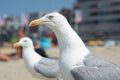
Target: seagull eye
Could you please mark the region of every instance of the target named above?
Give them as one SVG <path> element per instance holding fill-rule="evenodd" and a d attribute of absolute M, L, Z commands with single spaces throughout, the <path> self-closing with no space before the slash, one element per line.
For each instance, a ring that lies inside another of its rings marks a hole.
<path fill-rule="evenodd" d="M 55 16 L 49 15 L 51 16 L 48 16 L 49 19 L 51 19 Z"/>
<path fill-rule="evenodd" d="M 24 42 L 27 42 L 27 40 L 24 40 Z"/>

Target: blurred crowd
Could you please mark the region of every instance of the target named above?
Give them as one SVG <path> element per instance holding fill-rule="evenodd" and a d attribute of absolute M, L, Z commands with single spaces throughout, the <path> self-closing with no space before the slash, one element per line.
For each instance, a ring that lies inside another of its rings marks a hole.
<path fill-rule="evenodd" d="M 0 35 L 0 60 L 5 61 L 13 60 L 17 60 L 22 58 L 22 47 L 14 48 L 13 45 L 16 41 L 17 42 L 22 38 L 27 36 L 30 37 L 30 36 L 26 34 L 24 30 L 21 29 L 15 32 L 7 32 L 3 34 Z M 43 36 L 40 38 L 35 38 L 31 37 L 32 40 L 34 45 L 35 51 L 40 54 L 40 55 L 44 57 L 48 57 L 45 51 L 45 49 L 51 48 L 53 45 L 54 47 L 58 46 L 57 41 L 57 39 L 56 39 L 54 34 L 51 32 L 45 32 Z M 14 34 L 11 34 L 12 33 Z"/>
<path fill-rule="evenodd" d="M 0 33 L 0 60 L 6 61 L 11 60 L 16 60 L 22 58 L 22 48 L 20 47 L 18 48 L 14 48 L 13 45 L 14 43 L 19 41 L 22 38 L 27 36 L 31 38 L 33 42 L 36 53 L 37 52 L 44 57 L 48 57 L 45 51 L 45 49 L 48 49 L 52 47 L 57 47 L 58 45 L 58 44 L 57 40 L 53 32 L 49 31 L 47 31 L 43 32 L 42 37 L 38 38 L 31 37 L 30 35 L 25 33 L 25 30 L 21 29 L 20 29 L 16 31 L 3 31 L 1 35 Z M 120 46 L 120 41 L 108 40 L 88 40 L 86 43 L 85 41 L 86 45 L 91 46 L 102 46 L 109 47 L 116 46 Z"/>
<path fill-rule="evenodd" d="M 29 34 L 31 33 L 27 33 L 27 28 L 22 26 L 27 26 L 29 21 L 39 17 L 41 17 L 37 15 L 40 13 L 34 13 L 32 14 L 23 14 L 22 17 L 7 17 L 4 19 L 0 19 L 0 60 L 6 61 L 11 60 L 16 60 L 22 58 L 22 48 L 13 48 L 13 44 L 18 41 L 23 37 L 27 36 L 31 38 L 34 44 L 34 45 L 36 52 L 40 53 L 43 57 L 49 57 L 46 54 L 45 49 L 48 49 L 52 47 L 57 47 L 58 45 L 57 39 L 56 38 L 53 32 L 49 31 L 50 30 L 42 31 L 40 32 L 38 28 L 36 26 L 36 29 L 29 29 L 29 31 L 34 32 L 36 32 L 37 35 L 39 35 L 39 32 L 42 33 L 40 37 L 34 37 Z M 93 32 L 90 31 L 86 32 L 82 31 L 84 32 L 78 31 L 80 30 L 76 27 L 81 26 L 80 25 L 82 21 L 82 15 L 81 10 L 78 10 L 74 15 L 74 11 L 72 11 L 69 9 L 64 8 L 60 10 L 60 13 L 64 15 L 67 19 L 68 21 L 76 31 L 81 37 L 86 44 L 86 45 L 91 46 L 104 46 L 108 47 L 113 46 L 120 46 L 120 41 L 113 40 L 114 38 L 115 37 L 116 39 L 116 34 L 119 34 L 115 32 L 114 33 L 98 32 L 97 31 Z M 112 39 L 111 36 L 111 35 L 114 36 Z M 74 16 L 75 18 L 75 20 L 74 21 Z M 41 15 L 43 15 L 42 13 Z M 76 15 L 76 18 L 75 16 Z M 77 26 L 76 25 L 77 23 Z M 32 30 L 34 31 L 31 31 Z M 115 35 L 112 35 L 113 34 Z"/>

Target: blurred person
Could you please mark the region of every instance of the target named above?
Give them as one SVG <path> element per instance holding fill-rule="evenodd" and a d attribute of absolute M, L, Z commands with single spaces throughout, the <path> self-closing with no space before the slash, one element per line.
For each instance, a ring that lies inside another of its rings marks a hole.
<path fill-rule="evenodd" d="M 0 54 L 0 60 L 2 61 L 6 61 L 10 60 L 10 59 L 9 55 Z"/>
<path fill-rule="evenodd" d="M 16 52 L 17 53 L 7 54 L 0 54 L 0 60 L 5 61 L 12 60 L 16 60 L 22 58 L 22 47 L 18 47 L 19 48 L 15 48 L 17 49 Z M 20 39 L 26 36 L 27 36 L 23 30 L 18 30 L 17 36 L 18 34 L 18 39 Z"/>
<path fill-rule="evenodd" d="M 14 48 L 16 49 L 16 53 L 8 54 L 0 54 L 0 60 L 5 61 L 13 60 L 17 60 L 21 58 L 22 58 L 22 47 L 16 47 L 18 48 Z M 35 50 L 37 53 L 40 53 L 38 54 L 44 57 L 48 57 L 45 52 L 44 49 L 42 49 L 38 40 L 35 40 L 34 44 Z M 22 38 L 27 36 L 25 32 L 22 30 L 18 30 L 17 35 L 19 41 L 21 38 Z M 14 41 L 12 38 L 12 44 L 17 40 L 15 39 Z M 14 36 L 15 38 L 17 37 L 15 36 Z"/>
<path fill-rule="evenodd" d="M 52 40 L 52 46 L 54 47 L 58 47 L 58 42 L 56 37 L 55 36 Z"/>
<path fill-rule="evenodd" d="M 22 47 L 15 48 L 18 49 L 16 51 L 16 55 L 14 55 L 13 59 L 17 59 L 22 58 Z M 19 29 L 17 34 L 18 36 L 19 41 L 21 38 L 22 38 L 27 36 L 25 32 L 24 31 L 20 29 L 20 31 Z"/>
<path fill-rule="evenodd" d="M 44 49 L 48 49 L 51 48 L 51 42 L 53 34 L 51 37 L 51 32 L 49 32 L 43 31 L 42 36 L 40 39 L 40 43 L 42 48 Z"/>
<path fill-rule="evenodd" d="M 55 36 L 53 32 L 46 32 L 45 35 L 47 37 L 50 39 L 53 39 Z"/>
<path fill-rule="evenodd" d="M 39 44 L 39 40 L 35 40 L 34 45 L 35 51 L 40 55 L 44 57 L 48 57 L 44 49 L 42 48 L 41 47 L 40 42 Z"/>

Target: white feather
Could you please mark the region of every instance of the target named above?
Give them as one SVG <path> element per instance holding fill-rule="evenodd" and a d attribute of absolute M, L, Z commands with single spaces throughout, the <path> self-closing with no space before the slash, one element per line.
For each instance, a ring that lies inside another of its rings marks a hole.
<path fill-rule="evenodd" d="M 81 66 L 83 63 L 83 61 L 86 55 L 89 54 L 89 51 L 85 46 L 82 40 L 81 39 L 72 28 L 67 21 L 65 17 L 60 14 L 56 12 L 52 13 L 46 15 L 39 20 L 45 19 L 43 20 L 48 20 L 47 16 L 51 15 L 55 17 L 54 18 L 48 21 L 52 21 L 48 23 L 43 23 L 47 26 L 54 32 L 58 40 L 58 41 L 60 48 L 60 58 L 59 63 L 61 74 L 63 75 L 63 79 L 66 80 L 74 80 L 73 77 L 72 77 L 70 72 L 71 70 L 74 66 L 75 65 L 79 63 Z"/>

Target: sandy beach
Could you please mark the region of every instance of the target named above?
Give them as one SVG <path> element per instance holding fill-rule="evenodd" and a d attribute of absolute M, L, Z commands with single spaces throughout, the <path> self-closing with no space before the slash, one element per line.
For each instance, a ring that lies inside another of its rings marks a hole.
<path fill-rule="evenodd" d="M 15 61 L 7 61 L 9 62 L 0 61 L 0 80 L 42 80 L 44 79 L 39 79 L 32 76 L 27 70 L 22 59 Z M 120 47 L 113 47 L 109 48 L 99 47 L 88 47 L 90 51 L 94 54 L 99 57 L 101 57 L 112 62 L 117 63 L 115 64 L 120 64 Z M 59 57 L 59 48 L 55 47 L 57 48 L 53 48 L 46 50 L 47 54 L 52 57 Z"/>

